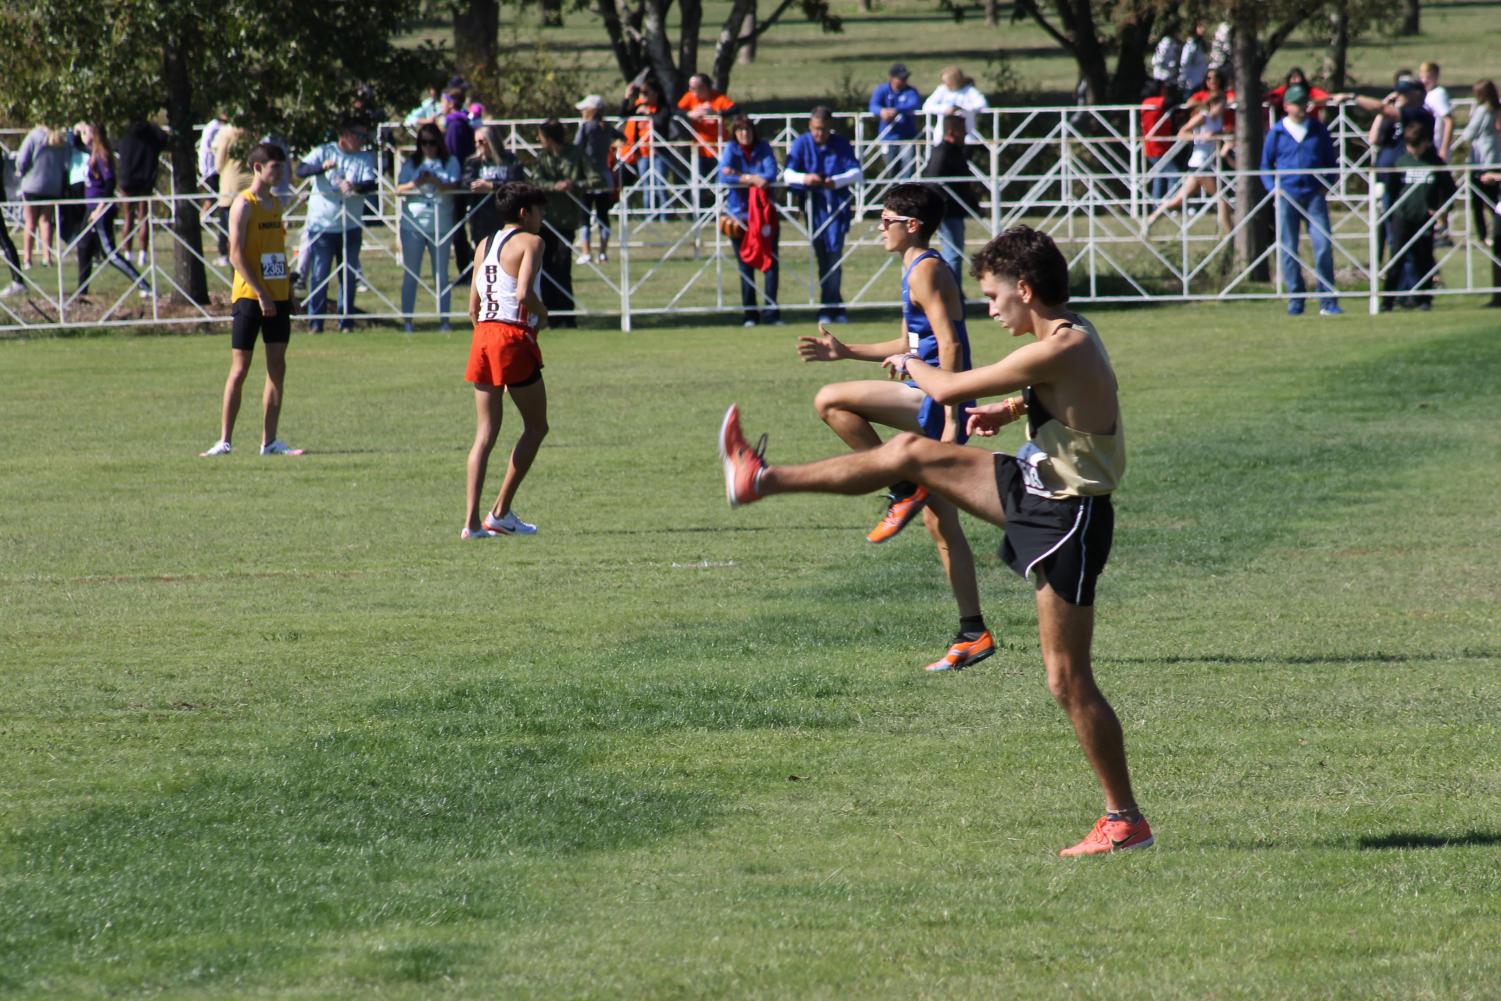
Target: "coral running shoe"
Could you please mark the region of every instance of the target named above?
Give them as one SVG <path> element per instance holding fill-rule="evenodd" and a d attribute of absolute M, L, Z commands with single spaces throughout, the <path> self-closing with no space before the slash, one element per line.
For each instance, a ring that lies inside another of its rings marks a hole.
<path fill-rule="evenodd" d="M 987 630 L 971 640 L 961 634 L 956 636 L 946 654 L 937 661 L 926 666 L 925 671 L 931 672 L 958 671 L 977 663 L 994 654 L 996 647 L 991 633 Z"/>
<path fill-rule="evenodd" d="M 1106 854 L 1151 846 L 1154 840 L 1150 827 L 1144 817 L 1133 821 L 1107 815 L 1098 820 L 1088 836 L 1078 844 L 1060 851 L 1060 856 L 1065 857 Z"/>
<path fill-rule="evenodd" d="M 731 404 L 725 415 L 719 436 L 718 445 L 724 471 L 727 499 L 731 507 L 737 507 L 761 499 L 759 488 L 760 478 L 766 467 L 763 456 L 767 439 L 763 434 L 754 450 L 747 443 L 740 428 L 738 407 Z"/>
<path fill-rule="evenodd" d="M 926 488 L 919 486 L 911 495 L 901 498 L 890 496 L 887 509 L 881 520 L 867 536 L 869 542 L 879 544 L 891 539 L 904 529 L 907 525 L 925 506 L 929 497 L 929 493 Z"/>

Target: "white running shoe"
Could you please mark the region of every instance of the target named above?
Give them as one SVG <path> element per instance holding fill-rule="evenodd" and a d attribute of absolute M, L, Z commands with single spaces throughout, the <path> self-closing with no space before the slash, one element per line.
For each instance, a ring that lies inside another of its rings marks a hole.
<path fill-rule="evenodd" d="M 597 261 L 600 263 L 604 263 L 608 262 L 608 257 L 607 252 L 601 251 L 597 256 Z"/>
<path fill-rule="evenodd" d="M 525 522 L 515 515 L 514 511 L 509 511 L 504 517 L 497 519 L 491 514 L 486 515 L 483 522 L 484 528 L 496 534 L 505 535 L 529 535 L 538 533 L 536 525 Z"/>
<path fill-rule="evenodd" d="M 218 255 L 213 260 L 213 264 L 218 267 L 223 267 L 229 264 L 228 258 L 222 255 Z"/>
<path fill-rule="evenodd" d="M 6 298 L 21 294 L 24 290 L 24 286 L 20 283 L 16 282 L 12 282 L 0 291 L 0 298 Z"/>
<path fill-rule="evenodd" d="M 220 440 L 213 445 L 209 450 L 199 453 L 201 457 L 212 457 L 232 454 L 232 447 L 229 441 L 224 440 Z"/>
<path fill-rule="evenodd" d="M 486 529 L 472 530 L 466 526 L 461 532 L 461 541 L 481 540 L 492 538 L 497 534 Z"/>
<path fill-rule="evenodd" d="M 576 263 L 583 265 L 586 265 L 592 263 L 592 258 L 590 254 L 586 253 L 582 253 L 576 258 Z"/>
<path fill-rule="evenodd" d="M 278 455 L 299 456 L 303 454 L 303 450 L 293 448 L 280 439 L 276 439 L 262 446 L 260 452 L 261 456 Z"/>

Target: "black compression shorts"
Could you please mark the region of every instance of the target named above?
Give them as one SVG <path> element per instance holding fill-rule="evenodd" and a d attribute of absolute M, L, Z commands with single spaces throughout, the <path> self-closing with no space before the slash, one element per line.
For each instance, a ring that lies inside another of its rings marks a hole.
<path fill-rule="evenodd" d="M 291 307 L 288 301 L 276 301 L 276 316 L 264 317 L 259 301 L 255 299 L 237 299 L 232 304 L 232 321 L 231 332 L 232 348 L 237 350 L 254 351 L 258 333 L 267 344 L 285 344 L 289 342 L 291 333 Z"/>

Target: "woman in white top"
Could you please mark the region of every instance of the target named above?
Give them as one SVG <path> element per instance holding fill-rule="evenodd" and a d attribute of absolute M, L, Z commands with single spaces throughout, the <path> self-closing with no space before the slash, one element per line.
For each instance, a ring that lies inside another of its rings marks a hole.
<path fill-rule="evenodd" d="M 1468 162 L 1473 165 L 1501 169 L 1501 134 L 1497 134 L 1501 121 L 1501 109 L 1498 105 L 1498 92 L 1496 84 L 1490 80 L 1482 80 L 1473 86 L 1474 103 L 1465 128 L 1459 138 L 1459 144 L 1468 145 Z M 1499 186 L 1482 181 L 1480 173 L 1472 172 L 1467 175 L 1478 189 L 1472 203 L 1477 232 L 1482 241 L 1486 238 L 1488 217 L 1496 210 L 1491 207 L 1498 204 Z"/>
<path fill-rule="evenodd" d="M 465 524 L 461 539 L 486 539 L 501 535 L 535 535 L 537 527 L 518 518 L 510 505 L 548 430 L 546 393 L 536 332 L 548 319 L 540 294 L 543 254 L 541 231 L 548 194 L 525 182 L 507 182 L 495 191 L 495 201 L 503 228 L 476 246 L 468 312 L 474 328 L 466 379 L 474 386 L 477 420 L 476 435 L 468 457 Z M 501 427 L 504 396 L 509 393 L 524 422 L 513 450 L 503 484 L 493 507 L 481 519 L 480 502 L 488 461 Z"/>
<path fill-rule="evenodd" d="M 401 200 L 400 238 L 403 268 L 401 304 L 407 333 L 413 330 L 412 317 L 424 255 L 431 256 L 441 330 L 447 330 L 451 291 L 448 275 L 448 258 L 455 213 L 452 192 L 459 187 L 461 168 L 457 158 L 447 152 L 441 131 L 429 122 L 418 129 L 416 152 L 404 161 L 399 173 L 396 191 Z"/>
<path fill-rule="evenodd" d="M 1185 206 L 1188 199 L 1198 192 L 1214 198 L 1221 231 L 1227 233 L 1231 230 L 1229 204 L 1221 194 L 1215 171 L 1219 157 L 1230 145 L 1233 139 L 1224 133 L 1224 114 L 1226 103 L 1224 94 L 1212 94 L 1178 132 L 1178 139 L 1192 141 L 1193 150 L 1189 163 L 1190 172 L 1178 192 L 1151 213 L 1144 224 L 1144 232 L 1162 215 L 1171 210 Z"/>
<path fill-rule="evenodd" d="M 985 96 L 974 85 L 973 80 L 966 76 L 958 66 L 948 66 L 941 73 L 941 84 L 927 97 L 922 109 L 928 117 L 929 135 L 930 142 L 935 142 L 942 138 L 944 119 L 952 115 L 961 115 L 965 118 L 967 136 L 976 137 L 977 113 L 988 108 Z"/>

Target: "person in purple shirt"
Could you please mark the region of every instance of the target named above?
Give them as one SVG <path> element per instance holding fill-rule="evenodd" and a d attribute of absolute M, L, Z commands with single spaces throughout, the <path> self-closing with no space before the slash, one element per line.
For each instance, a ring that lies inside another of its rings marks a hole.
<path fill-rule="evenodd" d="M 475 131 L 465 104 L 466 92 L 463 88 L 451 85 L 442 95 L 441 119 L 445 145 L 450 156 L 456 157 L 460 164 L 467 162 L 476 152 Z M 460 192 L 453 195 L 453 217 L 458 224 L 453 235 L 452 246 L 459 274 L 455 284 L 468 284 L 473 258 L 473 251 L 465 227 L 471 206 L 471 198 Z"/>
<path fill-rule="evenodd" d="M 875 88 L 869 103 L 868 112 L 879 120 L 877 140 L 883 143 L 882 153 L 886 163 L 883 180 L 894 181 L 912 176 L 915 162 L 915 147 L 912 142 L 918 133 L 917 115 L 922 105 L 922 95 L 908 84 L 909 71 L 903 63 L 895 63 L 889 68 L 888 81 Z"/>
<path fill-rule="evenodd" d="M 123 273 L 138 288 L 141 299 L 151 296 L 151 287 L 130 263 L 127 255 L 116 248 L 113 231 L 116 210 L 113 197 L 116 189 L 116 177 L 114 157 L 103 124 L 89 123 L 88 140 L 89 151 L 85 187 L 87 231 L 80 241 L 78 287 L 80 295 L 86 291 L 91 281 L 95 257 L 102 255 L 104 261 Z"/>

